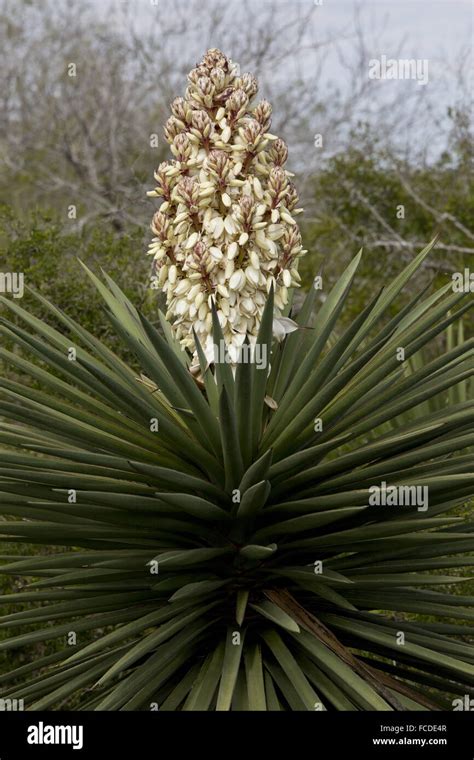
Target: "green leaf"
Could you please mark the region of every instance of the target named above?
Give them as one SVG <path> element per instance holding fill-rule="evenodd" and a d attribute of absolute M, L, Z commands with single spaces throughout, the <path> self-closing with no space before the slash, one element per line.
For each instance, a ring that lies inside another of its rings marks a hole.
<path fill-rule="evenodd" d="M 267 711 L 265 687 L 261 651 L 259 644 L 255 643 L 247 648 L 245 654 L 245 667 L 247 682 L 247 689 L 249 710 L 253 712 L 256 711 Z"/>
<path fill-rule="evenodd" d="M 220 642 L 213 654 L 208 657 L 202 671 L 202 675 L 200 679 L 196 681 L 190 694 L 183 707 L 183 711 L 205 711 L 209 710 L 221 676 L 224 657 L 225 646 L 224 642 Z"/>
<path fill-rule="evenodd" d="M 271 544 L 266 546 L 251 544 L 249 544 L 242 547 L 239 552 L 242 557 L 254 561 L 262 561 L 269 558 L 274 554 L 277 549 L 277 544 Z"/>
<path fill-rule="evenodd" d="M 347 296 L 356 270 L 360 262 L 362 250 L 350 264 L 329 294 L 320 310 L 312 338 L 312 345 L 291 381 L 285 395 L 285 401 L 280 403 L 279 408 L 273 417 L 263 437 L 262 446 L 267 447 L 276 437 L 275 433 L 279 430 L 278 426 L 284 424 L 286 409 L 302 388 L 311 369 L 317 360 L 331 332 L 342 309 L 343 304 Z"/>
<path fill-rule="evenodd" d="M 272 452 L 271 449 L 267 451 L 252 464 L 245 472 L 240 483 L 239 488 L 242 494 L 252 486 L 266 479 L 272 462 Z"/>
<path fill-rule="evenodd" d="M 258 604 L 251 602 L 250 607 L 266 618 L 270 620 L 286 630 L 298 633 L 300 629 L 297 623 L 283 610 L 272 602 L 264 600 Z"/>
<path fill-rule="evenodd" d="M 252 457 L 252 442 L 253 428 L 249 410 L 251 410 L 257 371 L 252 362 L 248 361 L 239 361 L 237 364 L 235 380 L 235 414 L 237 423 L 239 443 L 242 456 L 243 467 L 246 468 L 250 465 Z M 246 336 L 244 347 L 246 351 L 250 351 L 250 344 Z"/>
<path fill-rule="evenodd" d="M 314 636 L 306 631 L 301 631 L 297 637 L 293 634 L 298 644 L 324 673 L 337 685 L 343 690 L 346 695 L 362 709 L 368 710 L 391 711 L 391 707 L 380 695 L 376 693 L 370 684 L 366 681 L 337 655 Z"/>
<path fill-rule="evenodd" d="M 234 410 L 231 404 L 225 384 L 222 388 L 219 403 L 219 416 L 221 427 L 221 441 L 224 458 L 225 478 L 225 489 L 229 492 L 236 488 L 242 477 L 243 473 L 243 464 Z"/>
<path fill-rule="evenodd" d="M 224 386 L 228 395 L 229 403 L 233 405 L 234 401 L 235 382 L 230 364 L 225 361 L 219 361 L 227 353 L 227 349 L 224 337 L 216 311 L 215 304 L 212 304 L 212 316 L 213 338 L 214 345 L 220 348 L 214 362 L 218 391 L 220 395 Z"/>
<path fill-rule="evenodd" d="M 251 448 L 253 456 L 256 453 L 261 435 L 262 416 L 262 412 L 266 390 L 268 367 L 268 363 L 271 352 L 272 335 L 274 312 L 274 291 L 272 285 L 263 311 L 255 346 L 255 352 L 261 352 L 262 364 L 252 364 L 252 377 L 250 403 L 249 413 L 247 423 L 251 428 Z"/>
<path fill-rule="evenodd" d="M 237 644 L 234 643 L 234 636 L 235 632 L 229 627 L 227 634 L 219 688 L 216 707 L 216 711 L 226 711 L 230 710 L 242 654 L 245 636 L 245 631 L 243 631 Z"/>
<path fill-rule="evenodd" d="M 263 639 L 292 685 L 297 692 L 304 705 L 307 710 L 314 710 L 315 704 L 321 701 L 316 693 L 312 688 L 298 664 L 288 648 L 277 633 L 271 630 L 267 630 L 261 633 Z M 301 635 L 301 631 L 300 633 L 293 635 Z"/>
<path fill-rule="evenodd" d="M 236 621 L 240 628 L 242 625 L 244 620 L 248 602 L 249 596 L 249 590 L 238 590 L 236 598 Z"/>

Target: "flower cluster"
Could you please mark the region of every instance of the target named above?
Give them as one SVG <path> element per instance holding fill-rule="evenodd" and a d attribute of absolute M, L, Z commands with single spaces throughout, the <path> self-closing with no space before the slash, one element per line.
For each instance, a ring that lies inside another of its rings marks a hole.
<path fill-rule="evenodd" d="M 217 49 L 211 49 L 190 73 L 185 98 L 177 97 L 172 104 L 172 114 L 165 125 L 165 135 L 175 159 L 161 163 L 154 175 L 158 186 L 147 195 L 161 198 L 162 202 L 152 221 L 153 240 L 148 251 L 154 258 L 152 283 L 166 293 L 167 318 L 172 320 L 175 333 L 183 346 L 195 351 L 193 327 L 208 358 L 212 361 L 212 307 L 214 303 L 231 357 L 237 354 L 247 335 L 250 342 L 255 342 L 266 298 L 273 283 L 275 298 L 275 316 L 279 316 L 288 302 L 288 288 L 299 286 L 298 260 L 304 253 L 299 230 L 294 217 L 303 210 L 297 208 L 298 197 L 289 172 L 284 168 L 288 153 L 286 143 L 269 132 L 272 108 L 266 99 L 251 107 L 258 88 L 256 78 L 249 73 L 240 74 L 236 65 Z"/>

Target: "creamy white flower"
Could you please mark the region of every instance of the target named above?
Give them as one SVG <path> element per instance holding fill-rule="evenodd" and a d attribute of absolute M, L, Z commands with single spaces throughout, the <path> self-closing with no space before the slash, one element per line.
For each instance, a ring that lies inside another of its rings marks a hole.
<path fill-rule="evenodd" d="M 288 288 L 299 287 L 298 260 L 305 253 L 296 221 L 298 197 L 290 179 L 293 175 L 284 168 L 288 153 L 285 143 L 270 133 L 271 107 L 265 99 L 254 107 L 251 102 L 257 90 L 256 80 L 249 74 L 237 74 L 238 68 L 217 49 L 207 52 L 199 65 L 190 74 L 185 97 L 176 99 L 172 105 L 172 115 L 165 126 L 165 135 L 170 145 L 174 160 L 162 162 L 154 174 L 157 185 L 148 195 L 162 200 L 152 222 L 154 237 L 149 247 L 153 260 L 153 284 L 166 294 L 167 314 L 183 347 L 195 351 L 193 328 L 198 336 L 208 361 L 212 361 L 212 308 L 214 304 L 232 357 L 247 337 L 251 344 L 255 343 L 265 303 L 272 286 L 275 294 L 275 334 L 279 339 L 294 327 L 292 321 L 280 316 L 288 301 Z"/>
<path fill-rule="evenodd" d="M 273 334 L 276 339 L 280 342 L 284 339 L 286 335 L 295 331 L 299 328 L 298 324 L 289 318 L 285 317 L 274 317 L 273 322 Z"/>
<path fill-rule="evenodd" d="M 237 270 L 231 275 L 229 282 L 229 289 L 236 291 L 240 291 L 244 286 L 246 282 L 246 278 L 245 273 L 241 270 Z"/>

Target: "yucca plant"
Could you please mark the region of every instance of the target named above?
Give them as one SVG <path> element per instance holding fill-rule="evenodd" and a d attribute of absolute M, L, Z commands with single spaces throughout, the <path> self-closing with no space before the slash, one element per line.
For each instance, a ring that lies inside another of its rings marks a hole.
<path fill-rule="evenodd" d="M 473 493 L 472 458 L 458 453 L 473 443 L 474 402 L 470 399 L 388 434 L 377 435 L 377 427 L 472 375 L 472 340 L 457 346 L 406 377 L 395 352 L 402 345 L 408 357 L 466 311 L 468 304 L 445 316 L 463 296 L 440 291 L 407 304 L 397 316 L 377 328 L 383 313 L 427 255 L 427 249 L 341 333 L 330 351 L 324 349 L 349 292 L 359 258 L 355 259 L 318 310 L 312 328 L 294 332 L 280 344 L 271 337 L 272 296 L 268 300 L 257 341 L 272 355 L 270 376 L 254 363 L 240 363 L 234 375 L 229 364 L 201 365 L 206 391 L 195 382 L 171 333 L 164 339 L 107 278 L 108 287 L 93 278 L 106 299 L 110 320 L 139 359 L 147 379 L 143 380 L 75 321 L 36 296 L 67 329 L 67 336 L 36 319 L 14 302 L 3 300 L 29 330 L 2 319 L 2 333 L 42 361 L 38 364 L 2 348 L 1 358 L 42 383 L 46 391 L 32 393 L 27 384 L 2 379 L 2 422 L 1 512 L 14 518 L 1 523 L 3 540 L 62 547 L 52 554 L 4 558 L 3 573 L 39 578 L 1 601 L 26 604 L 26 610 L 2 616 L 1 627 L 36 626 L 2 641 L 0 649 L 23 647 L 76 632 L 79 642 L 0 676 L 4 696 L 24 698 L 29 709 L 54 707 L 80 693 L 82 708 L 142 710 L 157 702 L 161 709 L 374 709 L 435 708 L 452 695 L 472 692 L 474 654 L 464 622 L 472 619 L 471 598 L 431 589 L 461 580 L 429 571 L 472 565 L 472 524 L 447 515 Z M 429 486 L 429 508 L 368 506 L 370 486 L 382 482 Z M 316 293 L 312 290 L 296 321 L 308 326 Z M 437 619 L 427 624 L 392 613 L 421 613 Z M 405 644 L 396 644 L 399 631 L 405 632 Z"/>
<path fill-rule="evenodd" d="M 1 602 L 25 607 L 0 618 L 0 627 L 14 632 L 0 641 L 0 649 L 27 648 L 29 662 L 0 675 L 3 698 L 24 699 L 26 710 L 57 708 L 112 710 L 391 710 L 451 708 L 453 698 L 474 692 L 474 650 L 469 639 L 473 597 L 449 594 L 449 585 L 460 582 L 459 569 L 474 565 L 472 523 L 451 513 L 472 497 L 474 480 L 468 449 L 474 442 L 474 401 L 468 398 L 387 431 L 385 426 L 473 375 L 473 340 L 462 341 L 406 374 L 403 364 L 460 318 L 471 304 L 447 285 L 432 294 L 420 293 L 388 318 L 387 313 L 432 250 L 429 245 L 343 329 L 341 319 L 362 254 L 358 254 L 322 301 L 313 287 L 297 316 L 289 311 L 285 288 L 299 284 L 296 269 L 281 266 L 279 246 L 291 242 L 296 259 L 301 251 L 290 212 L 282 195 L 269 214 L 270 237 L 262 236 L 261 220 L 234 248 L 227 237 L 245 234 L 229 223 L 221 230 L 199 162 L 208 160 L 198 149 L 181 158 L 197 162 L 180 170 L 196 171 L 212 204 L 184 217 L 182 187 L 170 188 L 157 228 L 157 252 L 172 325 L 161 315 L 159 328 L 148 321 L 106 274 L 102 279 L 86 270 L 103 297 L 109 319 L 138 364 L 129 366 L 81 325 L 38 294 L 32 293 L 51 314 L 50 324 L 36 318 L 12 299 L 1 299 L 14 318 L 1 320 L 0 330 L 19 350 L 0 349 L 0 357 L 26 381 L 1 380 L 1 539 L 56 549 L 19 557 L 2 554 L 2 572 L 28 579 L 23 590 L 3 597 Z M 253 192 L 246 182 L 256 159 L 263 174 L 263 200 L 271 170 L 263 149 L 241 164 L 223 206 L 232 209 Z M 206 287 L 215 286 L 215 297 L 203 299 L 188 281 L 177 294 L 174 285 L 187 279 L 188 255 L 209 256 Z M 396 505 L 385 497 L 393 493 L 423 494 L 423 499 Z M 213 134 L 218 142 L 229 125 L 207 100 L 213 118 L 222 122 Z M 64 645 L 39 655 L 35 645 L 58 638 Z M 229 69 L 213 76 L 230 98 L 227 76 L 238 76 Z M 234 348 L 209 356 L 210 345 L 223 347 L 227 340 Z M 265 293 L 250 309 L 248 289 Z M 207 64 L 224 64 L 217 51 L 209 51 Z M 228 266 L 229 246 L 240 267 Z M 193 222 L 201 230 L 188 247 Z M 219 243 L 207 251 L 207 233 Z M 160 186 L 168 181 L 162 166 Z"/>

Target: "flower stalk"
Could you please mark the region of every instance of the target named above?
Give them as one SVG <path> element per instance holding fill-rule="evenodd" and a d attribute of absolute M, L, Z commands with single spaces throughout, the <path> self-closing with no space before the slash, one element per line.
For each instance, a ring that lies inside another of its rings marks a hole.
<path fill-rule="evenodd" d="M 272 286 L 274 290 L 275 318 L 279 318 L 288 303 L 289 288 L 299 287 L 298 260 L 305 253 L 296 220 L 299 213 L 297 192 L 291 180 L 292 174 L 284 168 L 288 157 L 288 150 L 284 141 L 269 132 L 272 110 L 270 103 L 264 99 L 252 106 L 258 87 L 256 78 L 248 73 L 240 74 L 237 65 L 216 49 L 210 49 L 190 73 L 185 97 L 176 97 L 171 106 L 172 114 L 165 125 L 165 135 L 174 158 L 160 164 L 155 174 L 156 188 L 147 194 L 162 200 L 159 210 L 154 214 L 151 226 L 154 236 L 148 252 L 153 256 L 153 286 L 166 293 L 167 319 L 172 321 L 174 332 L 181 345 L 195 354 L 194 330 L 209 361 L 213 361 L 212 310 L 214 304 L 230 355 L 235 362 L 247 335 L 251 345 L 255 343 L 265 303 Z"/>

